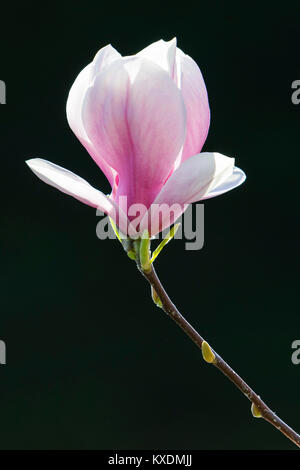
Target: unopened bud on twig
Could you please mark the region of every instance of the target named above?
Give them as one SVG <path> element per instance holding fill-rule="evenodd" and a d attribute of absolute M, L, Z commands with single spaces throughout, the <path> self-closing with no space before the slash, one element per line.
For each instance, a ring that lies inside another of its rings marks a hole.
<path fill-rule="evenodd" d="M 203 357 L 204 360 L 209 363 L 213 363 L 216 362 L 216 357 L 208 343 L 205 341 L 203 341 L 202 344 L 201 348 Z"/>
<path fill-rule="evenodd" d="M 153 287 L 151 285 L 151 292 L 152 298 L 155 304 L 160 308 L 162 308 L 162 303 L 157 293 Z"/>
<path fill-rule="evenodd" d="M 251 410 L 253 417 L 257 418 L 261 418 L 262 416 L 260 409 L 253 403 L 252 402 L 251 409 Z"/>

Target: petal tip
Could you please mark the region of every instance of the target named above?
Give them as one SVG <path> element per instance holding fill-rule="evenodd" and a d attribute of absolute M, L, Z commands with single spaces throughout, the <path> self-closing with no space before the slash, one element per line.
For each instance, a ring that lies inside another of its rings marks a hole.
<path fill-rule="evenodd" d="M 45 160 L 40 158 L 31 158 L 26 160 L 25 159 L 25 163 L 32 169 L 34 169 L 38 164 L 49 163 Z"/>
<path fill-rule="evenodd" d="M 177 38 L 175 35 L 171 40 L 167 41 L 168 43 L 177 45 Z"/>
<path fill-rule="evenodd" d="M 25 159 L 25 163 L 26 163 L 28 167 L 32 169 L 37 161 L 38 160 L 40 159 L 35 158 L 31 158 L 26 160 Z"/>

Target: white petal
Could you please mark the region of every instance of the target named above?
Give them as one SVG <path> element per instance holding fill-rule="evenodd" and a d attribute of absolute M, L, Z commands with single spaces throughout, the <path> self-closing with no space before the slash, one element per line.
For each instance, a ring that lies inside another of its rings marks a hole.
<path fill-rule="evenodd" d="M 120 209 L 115 202 L 101 192 L 93 187 L 83 179 L 70 171 L 63 168 L 57 165 L 40 158 L 36 158 L 25 161 L 36 176 L 46 183 L 90 206 L 97 208 L 112 217 L 123 232 L 127 233 L 127 217 Z"/>
<path fill-rule="evenodd" d="M 121 54 L 109 44 L 109 45 L 106 46 L 100 49 L 95 56 L 92 63 L 92 68 L 91 79 L 94 79 L 95 76 L 101 72 L 102 72 L 105 67 L 110 65 L 116 60 L 121 59 Z"/>
<path fill-rule="evenodd" d="M 69 125 L 79 140 L 89 141 L 88 140 L 82 121 L 81 116 L 81 108 L 83 99 L 90 83 L 90 79 L 92 71 L 92 64 L 89 64 L 80 72 L 73 84 L 70 90 L 68 97 L 66 108 L 67 118 Z"/>
<path fill-rule="evenodd" d="M 88 140 L 81 118 L 81 110 L 83 101 L 88 88 L 97 74 L 98 73 L 114 61 L 121 57 L 119 53 L 110 45 L 108 45 L 99 50 L 92 63 L 88 64 L 79 74 L 75 80 L 70 90 L 66 107 L 68 121 L 71 128 L 77 137 L 80 139 Z"/>
<path fill-rule="evenodd" d="M 173 79 L 174 73 L 175 62 L 176 50 L 176 38 L 171 39 L 173 40 L 168 41 L 160 40 L 151 44 L 138 53 L 137 56 L 144 57 L 154 62 L 168 72 Z"/>
<path fill-rule="evenodd" d="M 188 158 L 200 152 L 203 146 L 207 136 L 210 122 L 210 112 L 207 92 L 204 80 L 201 72 L 195 61 L 190 57 L 177 48 L 176 59 L 177 81 L 178 86 L 181 90 L 186 109 L 187 117 L 187 131 L 186 138 L 182 154 L 182 162 Z"/>
<path fill-rule="evenodd" d="M 204 199 L 213 190 L 223 185 L 232 174 L 234 165 L 234 159 L 225 156 L 218 153 L 202 153 L 193 156 L 188 159 L 171 175 L 154 201 L 150 209 L 152 219 L 151 223 L 151 227 L 147 227 L 150 233 L 153 235 L 163 230 L 176 220 L 184 211 L 188 204 Z M 163 212 L 160 220 L 157 215 L 163 206 L 174 207 L 174 217 L 170 222 L 170 214 L 166 209 Z M 149 211 L 142 220 L 141 226 L 144 230 L 149 223 Z"/>
<path fill-rule="evenodd" d="M 173 173 L 167 181 L 155 200 L 154 203 L 173 203 L 188 204 L 202 199 L 208 192 L 224 182 L 233 173 L 234 159 L 215 152 L 212 153 L 204 152 L 191 157 L 181 164 L 179 168 Z"/>
<path fill-rule="evenodd" d="M 74 133 L 106 176 L 113 188 L 115 176 L 115 172 L 107 163 L 101 154 L 97 151 L 87 135 L 82 120 L 82 107 L 85 96 L 89 87 L 97 73 L 103 70 L 106 66 L 110 64 L 121 56 L 112 46 L 109 45 L 102 48 L 96 55 L 92 63 L 88 65 L 79 73 L 72 86 L 69 93 L 66 107 L 67 119 L 70 127 Z"/>
<path fill-rule="evenodd" d="M 218 196 L 231 190 L 237 187 L 243 183 L 245 181 L 246 177 L 245 173 L 239 168 L 238 167 L 234 167 L 233 173 L 222 183 L 215 187 L 210 190 L 207 195 L 201 199 L 207 199 Z"/>
<path fill-rule="evenodd" d="M 30 168 L 41 180 L 65 193 L 74 197 L 88 205 L 93 207 L 97 207 L 102 204 L 107 211 L 111 204 L 108 198 L 102 193 L 94 188 L 83 179 L 70 171 L 63 168 L 57 165 L 40 158 L 36 158 L 25 161 Z"/>

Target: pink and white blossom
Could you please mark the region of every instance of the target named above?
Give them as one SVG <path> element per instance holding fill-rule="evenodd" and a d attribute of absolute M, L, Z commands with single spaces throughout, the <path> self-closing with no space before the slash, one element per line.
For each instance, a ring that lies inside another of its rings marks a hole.
<path fill-rule="evenodd" d="M 89 205 L 98 208 L 113 218 L 122 232 L 128 233 L 128 224 L 132 219 L 128 209 L 134 205 L 145 207 L 139 226 L 141 231 L 147 228 L 153 236 L 175 221 L 190 203 L 217 196 L 238 186 L 246 179 L 243 171 L 234 166 L 234 159 L 214 152 L 200 153 L 207 136 L 210 120 L 210 112 L 206 88 L 200 69 L 192 58 L 182 52 L 176 45 L 176 38 L 168 42 L 157 41 L 135 55 L 122 57 L 111 45 L 104 46 L 96 55 L 93 61 L 81 71 L 70 90 L 67 102 L 67 119 L 72 130 L 107 178 L 111 186 L 111 194 L 107 195 L 89 185 L 86 181 L 71 172 L 45 160 L 37 158 L 28 160 L 27 164 L 37 176 L 45 182 Z M 178 209 L 172 220 L 162 217 L 159 223 L 149 224 L 150 217 L 161 204 L 177 205 Z M 122 202 L 126 197 L 126 206 Z"/>

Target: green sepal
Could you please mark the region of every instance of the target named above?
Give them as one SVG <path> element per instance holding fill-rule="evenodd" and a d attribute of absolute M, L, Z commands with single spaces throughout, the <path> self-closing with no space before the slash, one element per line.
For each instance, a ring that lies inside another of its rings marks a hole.
<path fill-rule="evenodd" d="M 113 229 L 113 230 L 117 237 L 120 242 L 121 244 L 122 242 L 122 240 L 119 232 L 114 221 L 110 216 L 109 219 L 109 220 Z"/>
<path fill-rule="evenodd" d="M 128 257 L 133 260 L 136 260 L 136 255 L 135 251 L 131 250 L 127 252 Z"/>
<path fill-rule="evenodd" d="M 153 262 L 159 254 L 164 247 L 175 235 L 180 225 L 180 223 L 176 224 L 170 229 L 170 230 L 164 239 L 160 244 L 155 250 L 150 260 L 150 264 L 154 263 Z"/>
<path fill-rule="evenodd" d="M 140 263 L 141 267 L 144 272 L 149 272 L 151 268 L 150 257 L 150 239 L 148 230 L 145 230 L 142 235 L 142 237 L 140 241 Z"/>

